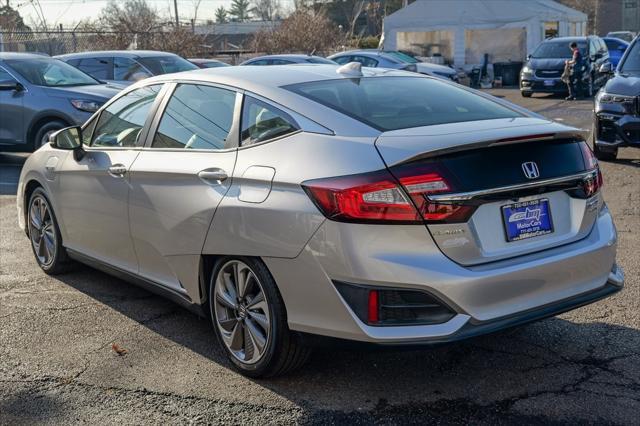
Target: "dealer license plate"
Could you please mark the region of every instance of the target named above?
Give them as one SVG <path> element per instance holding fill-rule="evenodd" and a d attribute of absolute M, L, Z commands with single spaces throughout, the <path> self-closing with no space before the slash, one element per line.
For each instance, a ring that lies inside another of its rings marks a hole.
<path fill-rule="evenodd" d="M 502 206 L 502 214 L 507 240 L 509 242 L 517 241 L 548 234 L 553 232 L 553 226 L 548 199 L 536 199 Z"/>

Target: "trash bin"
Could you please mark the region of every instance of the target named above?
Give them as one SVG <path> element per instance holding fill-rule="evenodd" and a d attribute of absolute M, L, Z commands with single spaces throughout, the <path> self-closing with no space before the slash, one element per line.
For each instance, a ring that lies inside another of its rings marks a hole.
<path fill-rule="evenodd" d="M 494 72 L 494 77 L 502 77 L 502 82 L 503 86 L 517 86 L 519 83 L 519 77 L 520 71 L 523 65 L 523 62 L 498 62 L 493 64 Z"/>

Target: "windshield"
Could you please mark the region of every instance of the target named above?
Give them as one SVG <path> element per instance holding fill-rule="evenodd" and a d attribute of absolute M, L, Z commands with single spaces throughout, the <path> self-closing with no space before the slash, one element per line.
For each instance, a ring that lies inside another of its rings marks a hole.
<path fill-rule="evenodd" d="M 327 80 L 290 85 L 285 88 L 296 93 L 361 121 L 379 130 L 384 131 L 450 123 L 492 119 L 521 117 L 522 115 L 495 102 L 464 89 L 456 87 L 436 79 L 417 77 L 369 77 L 371 78 Z"/>
<path fill-rule="evenodd" d="M 193 70 L 197 69 L 198 67 L 190 62 L 178 56 L 163 56 L 159 57 L 142 57 L 137 60 L 155 75 L 159 75 L 178 72 Z"/>
<path fill-rule="evenodd" d="M 385 52 L 388 54 L 404 62 L 409 63 L 418 63 L 419 61 L 412 57 L 404 53 L 397 51 L 393 51 L 389 52 Z"/>
<path fill-rule="evenodd" d="M 74 67 L 64 62 L 54 59 L 44 57 L 42 58 L 16 59 L 5 61 L 10 66 L 24 78 L 32 84 L 39 86 L 56 87 L 65 87 L 91 85 L 100 84 L 100 82 Z"/>
<path fill-rule="evenodd" d="M 544 42 L 538 46 L 532 55 L 533 58 L 553 58 L 551 59 L 560 58 L 567 59 L 572 57 L 572 52 L 569 46 L 571 42 L 563 41 L 558 41 L 554 42 Z M 586 54 L 587 47 L 586 42 L 578 42 L 578 47 L 583 56 Z"/>
<path fill-rule="evenodd" d="M 624 58 L 624 62 L 619 66 L 619 71 L 623 73 L 630 72 L 640 72 L 640 42 L 635 42 L 632 46 Z"/>

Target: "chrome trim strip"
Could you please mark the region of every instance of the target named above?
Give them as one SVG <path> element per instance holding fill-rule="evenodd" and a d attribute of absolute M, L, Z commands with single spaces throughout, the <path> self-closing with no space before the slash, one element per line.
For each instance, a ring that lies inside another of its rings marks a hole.
<path fill-rule="evenodd" d="M 426 198 L 430 201 L 440 203 L 467 201 L 476 198 L 508 192 L 533 188 L 541 186 L 551 185 L 578 180 L 597 179 L 597 173 L 595 169 L 589 171 L 563 177 L 547 179 L 543 180 L 514 185 L 482 190 L 459 193 L 436 195 L 430 195 Z"/>

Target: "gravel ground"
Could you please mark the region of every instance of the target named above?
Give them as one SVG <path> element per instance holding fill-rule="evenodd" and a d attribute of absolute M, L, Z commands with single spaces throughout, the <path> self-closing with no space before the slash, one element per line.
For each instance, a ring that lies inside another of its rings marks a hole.
<path fill-rule="evenodd" d="M 24 156 L 0 154 L 0 264 L 0 424 L 67 423 L 117 424 L 164 423 L 263 423 L 446 424 L 576 423 L 639 424 L 640 404 L 640 150 L 622 150 L 618 162 L 602 164 L 605 181 L 605 197 L 615 217 L 620 236 L 618 260 L 627 273 L 626 289 L 616 296 L 560 316 L 514 330 L 438 348 L 415 351 L 360 351 L 318 350 L 303 371 L 275 380 L 249 380 L 234 372 L 215 343 L 210 324 L 174 304 L 120 280 L 84 267 L 56 279 L 45 275 L 37 268 L 27 240 L 17 227 L 15 215 L 15 184 Z M 552 97 L 520 98 L 518 91 L 504 89 L 491 91 L 554 119 L 589 129 L 592 105 L 590 101 L 568 102 Z M 128 352 L 119 356 L 112 348 L 113 342 Z"/>

